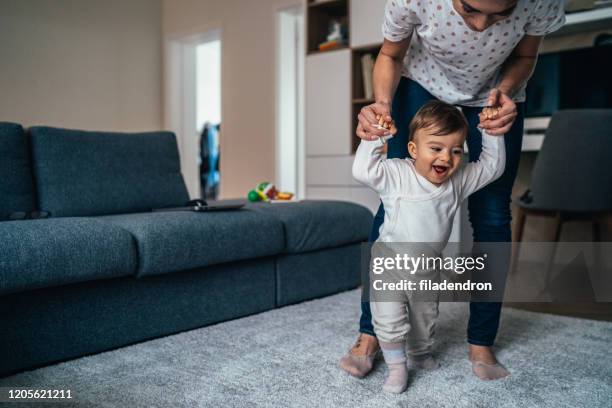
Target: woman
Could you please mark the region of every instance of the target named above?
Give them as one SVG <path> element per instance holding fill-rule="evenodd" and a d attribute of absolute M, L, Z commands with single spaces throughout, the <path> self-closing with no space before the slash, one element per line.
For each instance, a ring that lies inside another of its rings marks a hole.
<path fill-rule="evenodd" d="M 391 133 L 395 136 L 389 141 L 388 158 L 407 158 L 408 124 L 415 113 L 428 100 L 437 99 L 460 106 L 470 125 L 468 144 L 470 160 L 478 159 L 481 149 L 481 137 L 477 125 L 496 135 L 505 134 L 506 168 L 501 178 L 471 196 L 467 205 L 475 242 L 511 242 L 511 218 L 510 209 L 511 193 L 519 162 L 523 132 L 523 109 L 526 83 L 534 69 L 542 37 L 562 26 L 565 21 L 562 0 L 388 0 L 383 27 L 384 42 L 376 61 L 373 76 L 375 103 L 362 108 L 356 133 L 362 139 L 371 140 Z M 485 380 L 502 378 L 510 374 L 497 360 L 491 348 L 497 333 L 502 303 L 471 302 L 467 332 L 468 352 L 475 375 Z M 372 327 L 369 303 L 363 301 L 359 339 L 340 362 L 341 367 L 354 376 L 362 377 L 370 371 L 379 346 Z M 505 280 L 510 254 L 506 251 L 493 267 L 497 279 Z M 478 115 L 484 106 L 500 106 L 499 115 L 494 119 L 480 120 Z M 384 218 L 384 209 L 381 204 L 375 218 L 369 241 L 374 241 Z M 393 125 L 390 131 L 377 128 L 377 114 Z"/>

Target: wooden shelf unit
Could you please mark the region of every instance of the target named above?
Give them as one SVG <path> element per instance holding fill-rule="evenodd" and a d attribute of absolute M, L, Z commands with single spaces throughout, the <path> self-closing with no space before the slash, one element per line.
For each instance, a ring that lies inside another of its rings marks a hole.
<path fill-rule="evenodd" d="M 362 107 L 373 102 L 364 95 L 361 68 L 361 55 L 368 51 L 376 54 L 382 42 L 381 27 L 386 0 L 324 0 L 320 1 L 306 0 L 306 31 L 305 103 L 306 197 L 312 199 L 329 199 L 355 202 L 365 206 L 374 212 L 379 208 L 379 197 L 374 191 L 358 183 L 352 176 L 352 165 L 359 140 L 355 134 L 357 114 Z M 347 27 L 347 44 L 329 51 L 319 51 L 318 46 L 326 40 L 331 20 L 341 20 Z"/>
<path fill-rule="evenodd" d="M 346 25 L 347 29 L 347 43 L 350 37 L 349 14 L 349 0 L 308 0 L 307 7 L 307 47 L 306 45 L 307 54 L 311 54 L 323 52 L 329 52 L 349 47 L 346 45 L 326 51 L 320 51 L 318 47 L 321 43 L 325 42 L 328 34 L 330 24 L 333 20 L 337 20 Z"/>
<path fill-rule="evenodd" d="M 373 98 L 355 98 L 357 99 L 353 99 L 352 102 L 354 105 L 359 104 L 370 104 L 374 103 L 375 99 Z"/>
<path fill-rule="evenodd" d="M 328 9 L 336 10 L 340 9 L 345 6 L 341 3 L 346 3 L 346 0 L 309 0 L 308 7 L 314 9 L 325 9 L 330 10 Z"/>
<path fill-rule="evenodd" d="M 350 47 L 347 45 L 343 45 L 332 49 L 326 50 L 316 50 L 310 51 L 309 50 L 308 55 L 313 55 L 330 52 L 347 49 Z"/>
<path fill-rule="evenodd" d="M 365 93 L 364 89 L 363 76 L 362 57 L 370 53 L 375 61 L 380 50 L 381 44 L 378 44 L 373 46 L 353 49 L 351 54 L 352 60 L 351 64 L 352 68 L 352 100 L 361 100 L 365 98 Z"/>
<path fill-rule="evenodd" d="M 358 122 L 358 118 L 357 117 L 360 111 L 364 106 L 374 103 L 374 97 L 368 98 L 365 97 L 363 77 L 362 57 L 367 54 L 371 54 L 374 60 L 375 61 L 382 44 L 375 44 L 371 45 L 353 48 L 351 51 L 351 100 L 352 106 L 351 110 L 352 114 L 351 121 L 351 128 L 353 131 L 351 136 L 352 152 L 355 152 L 360 141 L 355 132 Z"/>

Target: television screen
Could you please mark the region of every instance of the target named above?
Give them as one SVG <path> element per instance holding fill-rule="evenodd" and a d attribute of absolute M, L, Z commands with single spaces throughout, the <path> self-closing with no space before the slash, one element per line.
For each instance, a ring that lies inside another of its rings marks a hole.
<path fill-rule="evenodd" d="M 533 75 L 528 84 L 526 91 L 526 117 L 543 117 L 550 116 L 556 111 L 562 109 L 593 108 L 612 108 L 612 44 L 607 44 L 594 47 L 540 55 Z"/>

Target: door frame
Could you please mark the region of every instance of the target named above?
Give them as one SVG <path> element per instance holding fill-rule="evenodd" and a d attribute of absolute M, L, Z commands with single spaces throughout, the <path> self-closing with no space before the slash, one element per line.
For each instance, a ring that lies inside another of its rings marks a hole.
<path fill-rule="evenodd" d="M 189 31 L 167 35 L 164 41 L 164 73 L 163 77 L 164 85 L 164 127 L 176 134 L 180 158 L 181 169 L 190 197 L 195 198 L 201 197 L 201 189 L 197 153 L 200 147 L 197 136 L 201 130 L 196 128 L 196 48 L 198 44 L 219 39 L 221 43 L 221 65 L 223 61 L 223 31 L 220 23 L 214 23 L 205 26 L 201 26 Z M 223 116 L 222 101 L 223 85 L 221 91 L 221 119 Z"/>
<path fill-rule="evenodd" d="M 295 184 L 296 188 L 294 192 L 297 198 L 304 198 L 306 193 L 305 182 L 306 165 L 305 142 L 305 77 L 306 13 L 304 3 L 300 2 L 275 9 L 275 117 L 275 181 L 280 184 L 283 179 L 282 172 L 286 157 L 283 156 L 281 135 L 283 134 L 283 125 L 282 121 L 283 111 L 281 81 L 280 73 L 282 65 L 281 57 L 279 51 L 281 47 L 281 19 L 283 13 L 295 14 L 299 13 L 302 19 L 300 28 L 301 34 L 301 41 L 297 41 L 296 55 L 298 56 L 296 78 L 297 85 L 295 91 L 297 93 L 295 109 L 295 133 L 296 137 L 295 152 L 295 161 L 296 165 L 295 172 L 296 177 Z"/>

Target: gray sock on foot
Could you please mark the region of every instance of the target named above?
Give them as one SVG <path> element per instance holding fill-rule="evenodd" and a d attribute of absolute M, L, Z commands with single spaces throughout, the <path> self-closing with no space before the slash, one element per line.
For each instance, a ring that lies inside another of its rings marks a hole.
<path fill-rule="evenodd" d="M 408 382 L 408 370 L 404 361 L 400 363 L 392 364 L 387 363 L 387 365 L 389 372 L 387 377 L 383 386 L 383 391 L 395 394 L 399 394 L 404 392 L 406 390 Z"/>
<path fill-rule="evenodd" d="M 396 394 L 404 392 L 407 386 L 408 380 L 408 370 L 406 365 L 405 348 L 405 343 L 390 343 L 380 342 L 382 352 L 389 371 L 383 387 L 383 391 Z"/>

